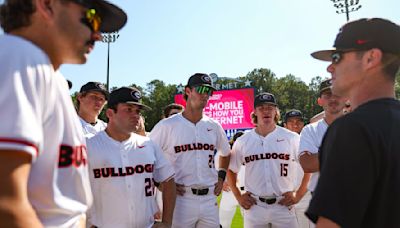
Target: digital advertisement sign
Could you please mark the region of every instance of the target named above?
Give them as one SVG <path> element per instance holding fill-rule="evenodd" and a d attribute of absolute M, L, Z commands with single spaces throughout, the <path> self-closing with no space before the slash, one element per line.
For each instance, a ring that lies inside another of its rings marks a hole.
<path fill-rule="evenodd" d="M 215 91 L 209 100 L 207 105 L 204 110 L 204 114 L 210 117 L 219 122 L 222 126 L 224 130 L 233 129 L 244 129 L 253 128 L 254 126 L 251 121 L 251 112 L 253 111 L 254 99 L 254 88 L 240 88 L 242 89 L 223 90 Z M 186 102 L 184 99 L 182 94 L 176 94 L 175 97 L 175 103 L 185 106 Z"/>

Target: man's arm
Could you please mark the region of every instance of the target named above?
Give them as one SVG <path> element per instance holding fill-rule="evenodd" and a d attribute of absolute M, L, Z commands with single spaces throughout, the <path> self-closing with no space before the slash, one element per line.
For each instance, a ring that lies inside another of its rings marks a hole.
<path fill-rule="evenodd" d="M 251 196 L 249 192 L 247 192 L 242 195 L 240 191 L 237 187 L 236 185 L 237 179 L 237 174 L 230 170 L 228 170 L 228 183 L 232 191 L 232 192 L 240 205 L 242 207 L 247 210 L 248 209 L 253 205 L 256 204 L 256 200 Z"/>
<path fill-rule="evenodd" d="M 229 155 L 227 156 L 220 156 L 219 159 L 219 170 L 221 170 L 225 171 L 225 178 L 221 179 L 219 175 L 218 180 L 218 181 L 216 185 L 215 184 L 214 194 L 218 196 L 221 192 L 223 187 L 223 184 L 226 178 L 228 168 L 230 160 L 230 156 Z M 218 171 L 221 172 L 223 171 Z"/>
<path fill-rule="evenodd" d="M 299 158 L 300 163 L 304 171 L 304 173 L 312 173 L 317 172 L 319 171 L 319 167 L 318 152 L 317 154 L 313 154 L 307 151 L 302 151 L 304 152 L 300 153 Z"/>
<path fill-rule="evenodd" d="M 311 177 L 311 173 L 304 173 L 301 184 L 300 185 L 296 192 L 296 198 L 295 203 L 298 203 L 303 197 L 306 194 L 308 185 L 310 181 Z"/>
<path fill-rule="evenodd" d="M 169 226 L 172 225 L 173 212 L 174 212 L 176 197 L 176 192 L 174 178 L 170 178 L 169 180 L 162 182 L 163 190 L 162 198 L 163 200 L 162 224 L 163 223 Z"/>
<path fill-rule="evenodd" d="M 320 218 L 319 216 L 316 226 L 316 228 L 340 228 L 340 226 L 332 221 L 326 218 L 321 216 Z"/>
<path fill-rule="evenodd" d="M 22 151 L 6 150 L 0 150 L 0 219 L 1 227 L 43 227 L 29 201 L 27 192 L 28 186 L 27 188 L 29 174 L 31 167 L 31 155 Z"/>

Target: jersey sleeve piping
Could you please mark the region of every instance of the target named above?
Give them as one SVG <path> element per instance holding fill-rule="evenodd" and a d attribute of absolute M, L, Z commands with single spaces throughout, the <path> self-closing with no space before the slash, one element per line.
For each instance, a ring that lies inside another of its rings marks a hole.
<path fill-rule="evenodd" d="M 30 153 L 34 153 L 33 155 L 37 156 L 39 155 L 39 151 L 37 146 L 34 144 L 30 142 L 23 140 L 7 138 L 0 138 L 0 144 L 6 144 L 10 145 L 9 149 L 13 149 L 14 150 L 19 147 L 20 148 L 25 148 L 24 151 L 26 151 Z M 4 147 L 2 148 L 6 148 L 8 147 Z M 30 148 L 32 149 L 27 149 Z"/>

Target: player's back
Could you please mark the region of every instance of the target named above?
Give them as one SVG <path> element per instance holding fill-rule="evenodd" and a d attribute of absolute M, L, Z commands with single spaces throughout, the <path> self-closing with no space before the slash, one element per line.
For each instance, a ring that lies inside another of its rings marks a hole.
<path fill-rule="evenodd" d="M 362 222 L 361 227 L 398 227 L 398 204 L 400 204 L 400 165 L 400 102 L 394 99 L 378 99 L 361 105 L 351 113 L 340 118 L 334 122 L 328 132 L 332 134 L 337 134 L 335 130 L 340 129 L 342 134 L 348 134 L 357 145 L 347 145 L 356 148 L 362 148 L 362 151 L 351 151 L 359 157 L 352 159 L 359 161 L 351 166 L 355 171 L 362 170 L 364 177 L 358 181 L 364 184 L 364 179 L 372 184 L 371 188 L 366 189 L 361 193 L 364 197 L 368 205 L 365 211 Z M 322 154 L 321 166 L 323 170 L 326 159 L 331 159 L 329 154 Z M 336 164 L 344 162 L 338 161 Z"/>

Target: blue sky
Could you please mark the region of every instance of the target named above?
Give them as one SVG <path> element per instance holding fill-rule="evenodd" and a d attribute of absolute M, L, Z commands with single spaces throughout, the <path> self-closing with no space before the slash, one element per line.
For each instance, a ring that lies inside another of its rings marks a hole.
<path fill-rule="evenodd" d="M 149 82 L 154 79 L 159 79 L 169 84 L 185 84 L 189 76 L 196 72 L 215 73 L 222 77 L 233 77 L 244 76 L 255 68 L 270 68 L 279 78 L 291 73 L 307 83 L 315 76 L 329 77 L 326 71 L 327 63 L 315 60 L 309 56 L 312 51 L 331 47 L 339 27 L 346 22 L 346 14 L 337 14 L 331 0 L 182 0 L 141 0 L 110 0 L 128 13 L 128 24 L 119 32 L 120 36 L 110 49 L 110 86 L 124 86 L 134 83 L 144 87 Z M 107 44 L 98 42 L 86 65 L 63 65 L 61 71 L 74 85 L 71 92 L 77 91 L 88 81 L 106 82 L 107 56 Z M 360 0 L 361 9 L 350 14 L 351 19 L 367 17 L 383 17 L 400 24 L 399 10 L 400 0 Z"/>

